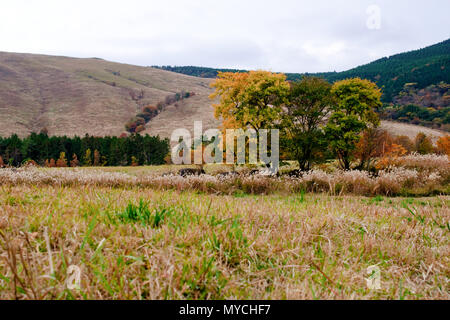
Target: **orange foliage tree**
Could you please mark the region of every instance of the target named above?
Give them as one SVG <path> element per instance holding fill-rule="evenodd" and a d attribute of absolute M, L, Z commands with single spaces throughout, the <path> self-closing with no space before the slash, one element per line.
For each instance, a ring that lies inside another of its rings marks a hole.
<path fill-rule="evenodd" d="M 364 131 L 356 147 L 355 155 L 360 163 L 358 167 L 359 170 L 365 169 L 369 170 L 375 158 L 379 158 L 384 156 L 386 152 L 390 149 L 393 144 L 393 139 L 387 131 L 382 129 L 374 128 L 369 128 Z"/>
<path fill-rule="evenodd" d="M 450 156 L 450 136 L 443 136 L 445 137 L 441 137 L 437 142 L 437 150 L 440 154 L 444 154 Z"/>
<path fill-rule="evenodd" d="M 406 149 L 408 153 L 412 153 L 414 150 L 414 142 L 407 136 L 398 136 L 394 138 L 394 143 L 398 145 L 400 145 Z"/>
<path fill-rule="evenodd" d="M 48 166 L 48 167 L 53 168 L 57 167 L 56 166 L 56 163 L 54 159 L 52 159 L 54 158 L 50 159 Z"/>

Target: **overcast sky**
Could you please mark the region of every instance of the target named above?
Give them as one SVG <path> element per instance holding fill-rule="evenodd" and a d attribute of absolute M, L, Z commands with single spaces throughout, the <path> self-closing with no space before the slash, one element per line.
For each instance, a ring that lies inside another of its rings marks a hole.
<path fill-rule="evenodd" d="M 450 38 L 450 0 L 328 0 L 168 0 L 160 1 L 128 0 L 124 1 L 106 0 L 37 0 L 33 1 L 17 0 L 12 1 L 0 0 L 0 51 L 36 53 L 82 57 L 98 57 L 113 61 L 147 66 L 152 65 L 195 65 L 213 67 L 260 69 L 285 72 L 302 72 L 341 71 L 390 55 L 427 46 Z M 377 5 L 381 13 L 380 28 L 376 29 L 376 11 L 366 12 L 370 5 Z"/>

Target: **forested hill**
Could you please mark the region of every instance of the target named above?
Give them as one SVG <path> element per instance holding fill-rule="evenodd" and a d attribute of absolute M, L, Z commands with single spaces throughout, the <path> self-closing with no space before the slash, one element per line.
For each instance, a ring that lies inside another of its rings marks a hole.
<path fill-rule="evenodd" d="M 383 100 L 386 102 L 392 102 L 393 98 L 398 95 L 406 83 L 417 83 L 416 87 L 420 89 L 430 85 L 442 82 L 450 83 L 450 39 L 443 42 L 421 49 L 383 58 L 362 66 L 343 72 L 336 72 L 307 74 L 287 73 L 288 80 L 296 80 L 305 75 L 321 76 L 331 82 L 351 77 L 359 77 L 369 79 L 376 82 L 382 88 L 384 93 Z M 163 66 L 158 68 L 170 71 L 205 78 L 213 78 L 217 76 L 218 71 L 224 71 L 241 72 L 245 70 L 219 69 L 189 66 L 179 67 Z"/>
<path fill-rule="evenodd" d="M 327 80 L 332 81 L 350 77 L 357 77 L 366 78 L 376 82 L 379 86 L 383 88 L 384 96 L 384 100 L 389 102 L 403 90 L 405 84 L 410 83 L 417 83 L 416 87 L 422 89 L 432 84 L 436 84 L 442 82 L 450 83 L 450 39 L 435 45 L 414 51 L 383 58 L 368 64 L 343 72 L 328 76 Z"/>

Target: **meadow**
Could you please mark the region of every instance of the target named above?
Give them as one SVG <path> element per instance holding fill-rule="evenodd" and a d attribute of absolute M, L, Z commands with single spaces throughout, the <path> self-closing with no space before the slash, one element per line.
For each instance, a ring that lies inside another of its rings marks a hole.
<path fill-rule="evenodd" d="M 183 178 L 174 174 L 180 167 L 164 166 L 160 167 L 61 169 L 28 168 L 0 170 L 0 299 L 449 299 L 450 262 L 449 258 L 450 198 L 445 191 L 448 186 L 448 158 L 434 156 L 426 161 L 416 156 L 405 160 L 398 168 L 373 177 L 361 172 L 328 172 L 324 169 L 311 172 L 301 178 L 272 178 L 243 175 L 238 177 L 216 176 L 225 168 L 210 168 L 204 176 Z M 372 265 L 381 270 L 381 288 L 377 290 L 367 287 L 368 269 Z M 402 196 L 402 193 L 434 195 L 427 197 Z M 80 271 L 78 284 L 73 275 L 75 269 Z"/>

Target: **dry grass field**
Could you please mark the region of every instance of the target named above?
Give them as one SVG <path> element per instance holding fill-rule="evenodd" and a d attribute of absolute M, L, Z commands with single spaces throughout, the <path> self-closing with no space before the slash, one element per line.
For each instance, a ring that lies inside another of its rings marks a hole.
<path fill-rule="evenodd" d="M 378 194 L 375 198 L 356 195 L 366 183 L 380 184 L 383 180 L 366 180 L 356 173 L 346 176 L 340 173 L 330 174 L 317 172 L 303 178 L 312 189 L 305 193 L 303 189 L 286 189 L 287 182 L 265 177 L 217 180 L 213 175 L 188 178 L 161 175 L 178 167 L 159 167 L 70 169 L 0 169 L 0 299 L 450 299 L 450 254 L 450 198 L 443 195 L 423 198 L 389 197 Z M 400 180 L 406 171 L 392 173 L 386 181 L 416 185 L 424 176 L 410 175 L 413 170 L 425 171 L 442 165 L 443 158 L 425 163 L 424 159 L 409 159 L 408 180 Z M 381 289 L 370 289 L 367 284 L 369 266 L 379 266 L 381 273 Z M 349 188 L 337 194 L 320 182 L 328 175 L 328 182 L 344 181 Z M 428 183 L 448 185 L 448 171 L 444 167 L 443 178 L 437 178 L 438 171 L 434 171 Z M 74 270 L 80 270 L 79 287 L 70 286 Z M 219 172 L 224 168 L 209 168 L 209 175 Z M 300 181 L 292 186 L 304 186 Z"/>

